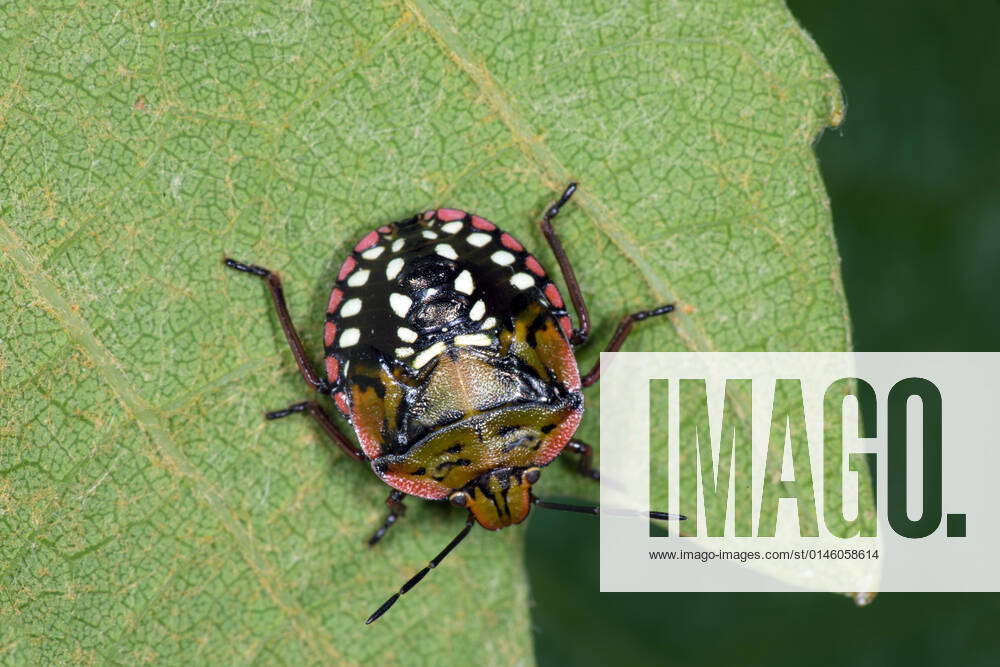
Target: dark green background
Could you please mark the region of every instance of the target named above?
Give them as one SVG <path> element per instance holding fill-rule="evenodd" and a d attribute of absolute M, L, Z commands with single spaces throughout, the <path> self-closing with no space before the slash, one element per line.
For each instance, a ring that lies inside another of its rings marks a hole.
<path fill-rule="evenodd" d="M 1000 132 L 1000 3 L 993 1 L 959 3 L 915 2 L 820 2 L 789 1 L 790 8 L 819 45 L 842 83 L 848 108 L 844 125 L 823 135 L 816 148 L 831 201 L 857 351 L 971 351 L 1000 349 Z M 676 664 L 681 665 L 994 665 L 1000 663 L 1000 638 L 995 628 L 1000 610 L 1000 595 L 938 594 L 882 594 L 870 607 L 858 608 L 845 597 L 815 594 L 598 594 L 597 524 L 587 517 L 536 512 L 529 523 L 527 557 L 534 601 L 535 648 L 540 665 Z M 961 563 L 941 563 L 941 568 L 961 567 Z"/>

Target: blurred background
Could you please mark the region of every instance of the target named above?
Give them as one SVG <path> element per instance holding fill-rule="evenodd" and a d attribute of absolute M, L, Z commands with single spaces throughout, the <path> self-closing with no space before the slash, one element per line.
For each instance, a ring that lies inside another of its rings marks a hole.
<path fill-rule="evenodd" d="M 815 147 L 832 206 L 857 351 L 1000 351 L 1000 166 L 1000 2 L 993 0 L 955 4 L 931 2 L 831 2 L 788 0 L 790 9 L 818 44 L 841 81 L 847 104 L 846 122 L 822 136 Z M 812 665 L 994 665 L 1000 663 L 1000 640 L 994 626 L 1000 610 L 1000 595 L 882 594 L 869 607 L 857 608 L 848 598 L 821 594 L 599 594 L 597 524 L 588 517 L 536 512 L 527 531 L 527 563 L 531 580 L 535 650 L 540 665 L 674 664 L 681 665 L 800 665 L 805 655 Z"/>

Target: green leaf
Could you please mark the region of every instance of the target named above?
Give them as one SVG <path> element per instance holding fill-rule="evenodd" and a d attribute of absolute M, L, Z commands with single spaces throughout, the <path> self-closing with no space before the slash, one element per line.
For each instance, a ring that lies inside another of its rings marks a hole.
<path fill-rule="evenodd" d="M 543 207 L 573 178 L 582 188 L 559 222 L 596 322 L 592 345 L 580 356 L 587 367 L 623 313 L 675 300 L 681 309 L 669 322 L 645 323 L 627 349 L 700 350 L 840 350 L 851 345 L 828 204 L 809 144 L 842 114 L 838 85 L 814 45 L 777 0 L 700 3 L 522 3 L 510 6 L 408 0 L 401 3 L 301 3 L 280 8 L 270 3 L 18 3 L 4 8 L 0 100 L 2 322 L 0 468 L 0 657 L 29 662 L 437 662 L 532 663 L 533 657 L 520 528 L 493 534 L 479 530 L 381 621 L 366 628 L 362 619 L 459 531 L 460 513 L 411 498 L 408 513 L 374 551 L 362 543 L 384 517 L 386 488 L 363 466 L 325 448 L 320 430 L 303 418 L 265 424 L 261 413 L 306 397 L 260 281 L 223 269 L 223 253 L 278 270 L 313 358 L 320 360 L 322 315 L 335 268 L 353 242 L 376 225 L 440 204 L 476 211 L 508 229 L 554 266 L 534 223 Z M 559 466 L 543 480 L 546 493 L 596 496 L 596 490 Z M 596 442 L 596 394 L 580 435 Z"/>

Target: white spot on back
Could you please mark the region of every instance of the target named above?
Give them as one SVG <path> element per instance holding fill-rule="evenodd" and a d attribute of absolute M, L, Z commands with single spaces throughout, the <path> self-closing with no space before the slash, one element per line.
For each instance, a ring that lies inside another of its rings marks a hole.
<path fill-rule="evenodd" d="M 535 285 L 535 281 L 533 277 L 526 273 L 520 272 L 512 276 L 510 280 L 511 284 L 519 289 L 524 290 L 529 288 Z"/>
<path fill-rule="evenodd" d="M 468 334 L 456 336 L 453 342 L 457 345 L 489 346 L 492 342 L 491 336 L 481 333 L 476 334 Z"/>
<path fill-rule="evenodd" d="M 472 320 L 477 321 L 482 318 L 485 313 L 485 305 L 483 301 L 479 299 L 472 307 L 469 312 L 469 315 Z"/>
<path fill-rule="evenodd" d="M 445 224 L 441 227 L 442 231 L 448 234 L 456 234 L 462 229 L 463 225 L 462 221 L 453 221 Z"/>
<path fill-rule="evenodd" d="M 417 333 L 414 331 L 406 327 L 399 327 L 397 330 L 397 334 L 399 338 L 405 342 L 410 343 L 415 342 L 417 338 Z"/>
<path fill-rule="evenodd" d="M 397 238 L 393 243 L 390 250 L 394 253 L 399 251 L 403 247 L 405 243 L 405 239 L 401 238 Z"/>
<path fill-rule="evenodd" d="M 493 328 L 498 323 L 494 317 L 490 317 L 485 320 L 481 326 L 481 329 L 485 330 Z"/>
<path fill-rule="evenodd" d="M 408 357 L 414 354 L 414 349 L 410 347 L 399 347 L 395 349 L 395 355 L 399 358 L 403 358 Z"/>
<path fill-rule="evenodd" d="M 438 238 L 438 234 L 436 232 L 429 230 L 425 230 L 421 233 L 423 237 L 429 239 L 434 239 Z"/>
<path fill-rule="evenodd" d="M 391 293 L 389 299 L 391 308 L 398 317 L 405 318 L 412 304 L 412 299 L 402 294 L 396 293 Z"/>
<path fill-rule="evenodd" d="M 482 247 L 491 242 L 493 238 L 489 235 L 481 232 L 477 232 L 469 235 L 466 239 L 468 243 L 476 247 Z"/>
<path fill-rule="evenodd" d="M 402 269 L 405 263 L 404 259 L 397 257 L 390 261 L 386 267 L 386 275 L 387 279 L 392 280 L 396 278 L 396 277 Z"/>
<path fill-rule="evenodd" d="M 360 331 L 356 328 L 349 328 L 342 333 L 339 340 L 339 346 L 343 348 L 349 347 L 354 345 L 360 340 Z"/>
<path fill-rule="evenodd" d="M 419 353 L 414 360 L 413 365 L 414 368 L 418 369 L 422 367 L 428 362 L 445 350 L 445 343 L 439 340 L 438 342 Z"/>
<path fill-rule="evenodd" d="M 360 298 L 352 298 L 344 303 L 339 312 L 339 317 L 350 317 L 360 312 L 362 307 L 362 302 Z"/>
<path fill-rule="evenodd" d="M 356 271 L 349 276 L 347 280 L 347 285 L 354 287 L 359 287 L 366 284 L 370 273 L 370 271 L 366 269 Z"/>
<path fill-rule="evenodd" d="M 454 285 L 455 290 L 466 294 L 471 295 L 475 289 L 473 280 L 471 274 L 468 270 L 463 270 L 455 280 Z"/>
<path fill-rule="evenodd" d="M 373 260 L 378 258 L 385 250 L 384 246 L 379 245 L 368 249 L 361 254 L 362 257 L 367 260 Z"/>
<path fill-rule="evenodd" d="M 505 266 L 511 265 L 515 260 L 514 255 L 504 250 L 494 252 L 491 256 L 491 260 L 498 265 Z"/>
<path fill-rule="evenodd" d="M 448 259 L 457 260 L 459 256 L 451 245 L 445 243 L 441 243 L 435 246 L 435 250 L 437 254 Z"/>

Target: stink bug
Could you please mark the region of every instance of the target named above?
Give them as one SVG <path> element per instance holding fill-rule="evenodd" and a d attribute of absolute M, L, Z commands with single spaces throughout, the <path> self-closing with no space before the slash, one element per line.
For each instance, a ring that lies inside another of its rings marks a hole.
<path fill-rule="evenodd" d="M 350 458 L 367 463 L 390 488 L 388 517 L 368 541 L 374 546 L 403 513 L 405 496 L 447 501 L 468 512 L 464 528 L 441 552 L 366 619 L 373 623 L 435 567 L 466 537 L 475 522 L 492 531 L 523 522 L 532 507 L 598 514 L 598 507 L 558 504 L 539 499 L 531 491 L 543 468 L 567 449 L 579 456 L 578 471 L 595 480 L 591 447 L 573 437 L 584 410 L 583 389 L 599 381 L 600 364 L 581 377 L 572 348 L 586 342 L 591 322 L 574 271 L 551 222 L 577 189 L 573 182 L 543 215 L 539 226 L 558 263 L 578 319 L 574 329 L 560 291 L 540 263 L 520 242 L 484 218 L 454 209 L 435 209 L 366 233 L 341 266 L 328 303 L 324 333 L 326 379 L 314 374 L 286 306 L 279 277 L 267 269 L 226 258 L 224 265 L 265 279 L 280 322 L 303 379 L 316 391 L 328 395 L 355 431 L 360 448 L 346 436 L 317 402 L 307 401 L 265 415 L 272 420 L 300 412 L 309 415 Z M 672 312 L 673 304 L 623 316 L 605 350 L 618 351 L 637 321 Z M 651 518 L 684 518 L 651 511 Z"/>

